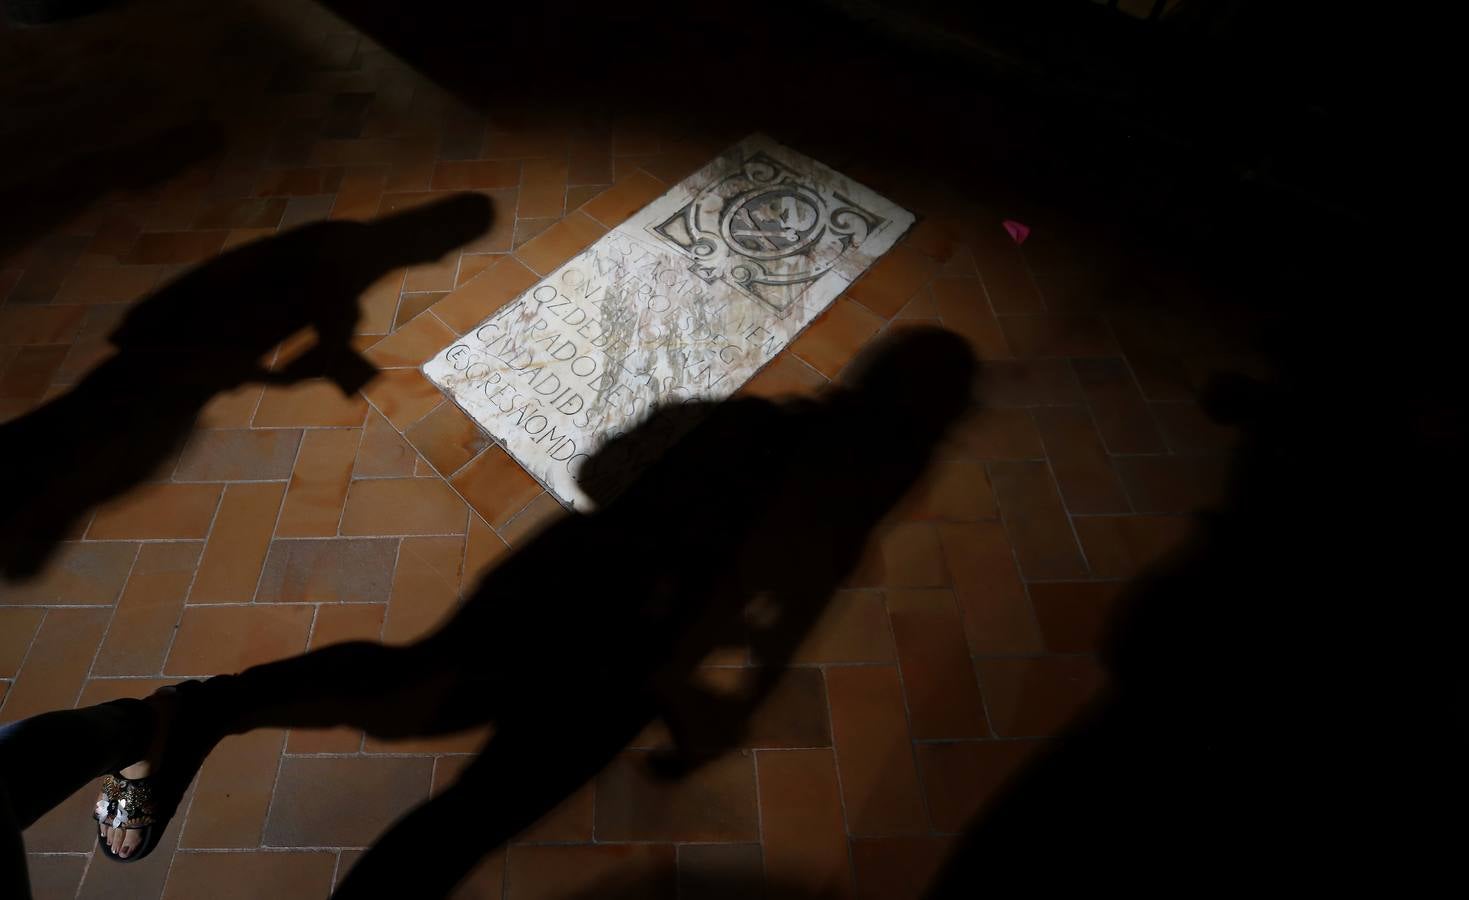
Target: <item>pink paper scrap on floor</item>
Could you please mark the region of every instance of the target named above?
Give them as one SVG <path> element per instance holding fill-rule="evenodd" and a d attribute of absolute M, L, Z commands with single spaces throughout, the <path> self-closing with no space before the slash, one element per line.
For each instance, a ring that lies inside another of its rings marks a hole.
<path fill-rule="evenodd" d="M 1030 227 L 1020 222 L 1013 220 L 1005 220 L 1001 223 L 1012 239 L 1018 245 L 1023 244 L 1030 234 Z"/>

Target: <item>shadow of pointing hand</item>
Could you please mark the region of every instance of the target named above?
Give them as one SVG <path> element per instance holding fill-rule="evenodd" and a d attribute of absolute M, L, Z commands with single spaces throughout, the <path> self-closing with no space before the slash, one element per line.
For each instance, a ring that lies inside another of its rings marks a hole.
<path fill-rule="evenodd" d="M 486 231 L 492 222 L 492 203 L 480 194 L 460 194 L 369 223 L 322 221 L 234 249 L 198 267 L 137 303 L 108 338 L 118 352 L 95 368 L 71 391 L 0 428 L 0 445 L 6 457 L 0 478 L 0 573 L 10 578 L 33 577 L 82 513 L 150 478 L 169 477 L 161 468 L 171 462 L 205 404 L 215 395 L 250 383 L 283 385 L 325 377 L 349 395 L 362 388 L 377 371 L 350 344 L 360 320 L 358 297 L 372 284 L 391 270 L 434 261 Z M 266 365 L 282 342 L 308 327 L 315 332 L 315 344 L 291 364 L 272 372 Z"/>

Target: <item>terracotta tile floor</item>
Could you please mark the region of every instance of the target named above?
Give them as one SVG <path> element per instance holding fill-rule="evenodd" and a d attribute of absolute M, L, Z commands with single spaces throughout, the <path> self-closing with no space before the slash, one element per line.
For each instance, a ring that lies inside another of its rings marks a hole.
<path fill-rule="evenodd" d="M 209 402 L 180 456 L 152 481 L 101 505 L 35 579 L 0 584 L 0 721 L 147 691 L 180 678 L 228 671 L 353 637 L 408 641 L 421 634 L 558 507 L 415 371 L 418 362 L 684 175 L 727 138 L 642 121 L 522 118 L 473 113 L 359 33 L 313 7 L 266 4 L 298 50 L 285 60 L 241 35 L 214 106 L 227 125 L 223 147 L 151 184 L 99 188 L 0 256 L 0 418 L 9 419 L 58 397 L 110 352 L 104 338 L 127 305 L 224 249 L 320 218 L 368 219 L 461 189 L 484 192 L 497 206 L 494 229 L 443 262 L 395 271 L 365 292 L 357 345 L 383 372 L 352 398 L 326 382 L 236 389 Z M 1105 683 L 1092 653 L 1119 582 L 1145 568 L 1189 534 L 1190 512 L 1212 501 L 1233 435 L 1202 416 L 1194 392 L 1212 371 L 1255 364 L 1238 335 L 1197 328 L 1185 319 L 1149 328 L 1136 292 L 1118 289 L 1116 270 L 1074 263 L 1090 236 L 1043 217 L 1023 250 L 1004 237 L 1000 211 L 866 163 L 859 154 L 831 161 L 918 212 L 916 229 L 745 390 L 763 396 L 819 390 L 869 341 L 908 322 L 939 322 L 966 337 L 986 362 L 979 402 L 837 598 L 752 728 L 749 744 L 675 786 L 650 780 L 635 746 L 529 833 L 486 860 L 463 895 L 511 900 L 568 897 L 604 878 L 651 877 L 648 897 L 715 898 L 733 876 L 754 872 L 833 897 L 915 898 L 969 816 Z M 26 834 L 38 897 L 323 897 L 386 825 L 454 776 L 484 736 L 385 744 L 345 731 L 233 737 L 208 762 L 162 848 L 142 865 L 112 866 L 92 854 L 89 787 Z M 83 24 L 80 33 L 100 46 L 106 30 Z"/>

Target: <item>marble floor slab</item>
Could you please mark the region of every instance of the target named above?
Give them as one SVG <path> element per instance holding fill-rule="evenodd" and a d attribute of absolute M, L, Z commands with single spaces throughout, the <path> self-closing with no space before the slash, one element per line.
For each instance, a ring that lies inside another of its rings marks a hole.
<path fill-rule="evenodd" d="M 785 347 L 913 224 L 913 215 L 867 188 L 763 135 L 752 135 L 725 151 L 426 362 L 422 371 L 568 507 L 584 511 L 593 504 L 577 480 L 582 466 L 608 440 L 636 426 L 662 405 L 728 397 Z"/>

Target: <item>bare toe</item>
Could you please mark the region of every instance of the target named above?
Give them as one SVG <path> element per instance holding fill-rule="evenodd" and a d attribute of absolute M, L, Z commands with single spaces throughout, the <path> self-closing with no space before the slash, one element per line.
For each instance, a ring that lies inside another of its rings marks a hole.
<path fill-rule="evenodd" d="M 135 829 L 131 829 L 126 831 L 120 854 L 124 858 L 129 857 L 137 848 L 141 842 L 141 832 Z"/>

